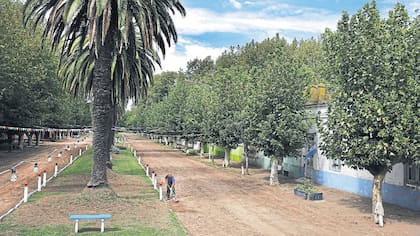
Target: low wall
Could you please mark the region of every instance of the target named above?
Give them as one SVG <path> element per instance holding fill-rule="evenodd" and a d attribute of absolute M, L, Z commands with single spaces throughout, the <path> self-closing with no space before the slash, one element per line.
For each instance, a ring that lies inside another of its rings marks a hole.
<path fill-rule="evenodd" d="M 325 171 L 314 170 L 314 174 L 313 179 L 316 183 L 348 192 L 354 193 L 363 196 L 372 198 L 372 180 L 356 178 L 355 177 L 347 176 Z M 382 193 L 383 201 L 389 203 L 394 204 L 399 206 L 417 211 L 420 211 L 420 191 L 401 186 L 393 185 L 385 183 L 383 185 Z"/>

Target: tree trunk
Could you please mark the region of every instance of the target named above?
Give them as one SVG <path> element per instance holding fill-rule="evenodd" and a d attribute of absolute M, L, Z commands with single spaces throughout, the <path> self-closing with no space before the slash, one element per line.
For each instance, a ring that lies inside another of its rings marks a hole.
<path fill-rule="evenodd" d="M 28 138 L 28 145 L 29 147 L 32 146 L 32 141 L 33 133 L 29 133 L 27 134 Z"/>
<path fill-rule="evenodd" d="M 374 174 L 372 193 L 372 212 L 375 216 L 375 208 L 377 203 L 380 202 L 382 205 L 382 187 L 383 181 L 387 172 L 387 170 L 383 170 Z M 375 223 L 377 223 L 376 221 L 376 217 L 374 217 Z"/>
<path fill-rule="evenodd" d="M 108 142 L 107 146 L 108 150 L 108 154 L 107 161 L 110 161 L 111 159 L 111 153 L 113 142 L 114 136 L 114 132 L 112 129 L 113 125 L 114 127 L 115 121 L 116 106 L 115 101 L 111 106 L 111 114 L 109 118 L 110 119 L 109 123 L 108 136 L 107 134 Z"/>
<path fill-rule="evenodd" d="M 229 148 L 225 148 L 225 154 L 224 161 L 225 167 L 229 167 L 230 163 L 230 155 L 231 149 Z"/>
<path fill-rule="evenodd" d="M 204 153 L 204 143 L 201 139 L 199 142 L 200 142 L 200 157 L 203 157 Z"/>
<path fill-rule="evenodd" d="M 109 157 L 109 142 L 110 124 L 112 113 L 112 104 L 111 93 L 112 85 L 110 76 L 111 74 L 111 61 L 112 59 L 111 54 L 113 43 L 113 27 L 115 27 L 112 22 L 103 46 L 99 46 L 97 59 L 93 71 L 92 89 L 93 93 L 93 105 L 92 116 L 94 133 L 93 134 L 93 159 L 91 179 L 88 184 L 88 187 L 107 187 L 108 185 L 106 172 L 107 168 L 106 163 Z"/>
<path fill-rule="evenodd" d="M 18 146 L 20 150 L 23 150 L 23 137 L 24 133 L 20 132 L 18 134 Z"/>
<path fill-rule="evenodd" d="M 9 149 L 8 147 L 8 152 L 11 152 L 13 148 L 13 136 L 14 136 L 12 132 L 8 131 L 7 133 L 8 139 L 8 143 Z"/>
<path fill-rule="evenodd" d="M 36 142 L 35 145 L 38 146 L 39 146 L 39 145 L 41 134 L 40 132 L 36 132 L 35 134 L 36 138 Z"/>
<path fill-rule="evenodd" d="M 274 157 L 272 157 L 271 160 L 271 166 L 270 181 L 270 185 L 277 185 L 279 184 L 278 177 L 278 172 L 277 168 L 278 164 L 278 159 Z"/>
<path fill-rule="evenodd" d="M 214 149 L 215 151 L 215 146 L 214 148 L 215 144 L 213 142 L 211 145 L 211 155 L 209 150 L 209 154 L 211 157 L 212 162 L 214 165 L 214 160 L 215 154 Z"/>
<path fill-rule="evenodd" d="M 245 172 L 248 176 L 249 174 L 249 168 L 248 170 L 249 164 L 248 149 L 248 144 L 245 142 L 244 141 L 243 150 L 245 162 Z"/>

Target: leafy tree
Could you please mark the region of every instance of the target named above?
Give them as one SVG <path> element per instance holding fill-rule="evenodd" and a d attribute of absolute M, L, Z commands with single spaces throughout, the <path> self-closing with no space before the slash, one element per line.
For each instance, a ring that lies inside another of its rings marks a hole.
<path fill-rule="evenodd" d="M 42 33 L 38 31 L 31 33 L 26 32 L 21 22 L 23 5 L 19 2 L 14 2 L 7 0 L 0 0 L 1 7 L 0 16 L 3 20 L 0 23 L 0 112 L 0 122 L 7 125 L 29 127 L 38 126 L 61 127 L 59 128 L 90 125 L 89 107 L 83 99 L 79 98 L 73 101 L 70 97 L 63 89 L 56 75 L 56 70 L 58 62 L 58 57 L 53 53 L 41 48 L 40 44 Z"/>
<path fill-rule="evenodd" d="M 83 67 L 75 66 L 76 70 L 82 68 L 88 80 L 84 83 L 86 90 L 92 93 L 93 101 L 92 113 L 94 129 L 93 146 L 94 150 L 93 155 L 92 176 L 87 186 L 92 187 L 107 186 L 106 166 L 110 144 L 109 139 L 114 111 L 113 104 L 119 99 L 124 100 L 126 96 L 136 98 L 147 89 L 152 69 L 147 58 L 156 55 L 155 48 L 158 48 L 164 55 L 166 45 L 170 45 L 172 40 L 176 41 L 177 35 L 170 13 L 180 12 L 183 16 L 186 12 L 178 0 L 141 1 L 84 0 L 80 1 L 57 0 L 28 0 L 25 5 L 25 23 L 32 21 L 35 26 L 43 22 L 44 38 L 50 37 L 50 41 L 53 48 L 61 48 L 61 56 L 65 61 L 69 58 L 76 55 L 77 59 L 70 58 L 70 63 L 83 63 Z M 83 76 L 75 77 L 75 83 L 80 83 Z"/>
<path fill-rule="evenodd" d="M 308 126 L 307 117 L 305 113 L 305 108 L 306 98 L 303 93 L 306 83 L 305 78 L 299 77 L 298 66 L 290 55 L 286 41 L 284 40 L 278 40 L 275 49 L 275 60 L 269 62 L 260 73 L 259 77 L 258 88 L 261 98 L 256 100 L 260 121 L 257 126 L 259 133 L 256 141 L 257 145 L 266 155 L 272 159 L 270 181 L 271 185 L 278 183 L 277 172 L 277 167 L 279 162 L 281 164 L 284 157 L 292 157 L 296 155 L 299 149 L 305 145 Z"/>
<path fill-rule="evenodd" d="M 337 84 L 338 92 L 332 95 L 332 100 L 328 108 L 329 115 L 323 133 L 324 143 L 322 147 L 327 157 L 342 160 L 351 167 L 357 169 L 365 169 L 373 175 L 372 202 L 372 211 L 378 202 L 382 202 L 382 184 L 387 172 L 391 171 L 394 164 L 411 162 L 419 160 L 420 114 L 419 104 L 420 88 L 418 80 L 419 70 L 419 16 L 411 20 L 402 4 L 396 4 L 394 10 L 390 11 L 387 19 L 381 19 L 374 0 L 351 17 L 345 12 L 342 17 L 335 32 L 328 30 L 323 35 L 324 39 L 330 77 Z"/>

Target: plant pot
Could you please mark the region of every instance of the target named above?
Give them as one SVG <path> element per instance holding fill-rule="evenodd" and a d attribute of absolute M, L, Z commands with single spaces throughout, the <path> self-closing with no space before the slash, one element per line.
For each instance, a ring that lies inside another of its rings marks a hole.
<path fill-rule="evenodd" d="M 315 201 L 319 200 L 323 200 L 323 193 L 321 192 L 319 193 L 305 193 L 305 199 L 308 200 Z"/>
<path fill-rule="evenodd" d="M 297 196 L 305 197 L 306 193 L 303 191 L 295 188 L 294 190 L 294 194 Z"/>

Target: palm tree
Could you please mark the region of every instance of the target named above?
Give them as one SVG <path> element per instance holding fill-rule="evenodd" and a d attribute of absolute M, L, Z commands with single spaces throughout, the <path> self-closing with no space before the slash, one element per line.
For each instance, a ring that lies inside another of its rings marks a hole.
<path fill-rule="evenodd" d="M 93 143 L 93 163 L 91 180 L 87 183 L 89 187 L 96 187 L 107 186 L 106 165 L 109 149 L 108 136 L 111 130 L 113 104 L 119 100 L 123 101 L 128 97 L 138 98 L 140 94 L 147 91 L 147 85 L 151 82 L 153 67 L 151 60 L 157 60 L 157 49 L 164 55 L 166 45 L 170 46 L 172 41 L 176 42 L 177 36 L 172 16 L 176 11 L 185 16 L 185 10 L 179 0 L 28 0 L 25 5 L 24 12 L 24 25 L 32 24 L 35 28 L 40 24 L 44 30 L 43 36 L 44 42 L 48 39 L 53 49 L 61 49 L 62 67 L 69 61 L 73 61 L 74 69 L 79 71 L 68 72 L 67 84 L 71 84 L 76 91 L 83 86 L 85 91 L 93 97 L 93 109 L 92 113 L 94 130 Z"/>

